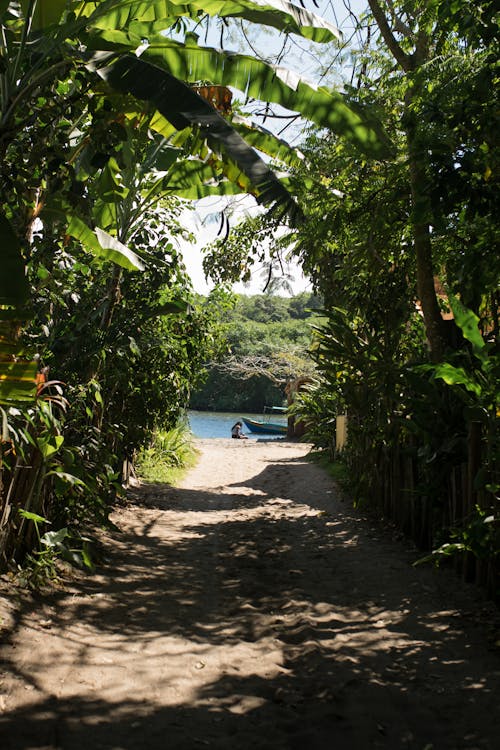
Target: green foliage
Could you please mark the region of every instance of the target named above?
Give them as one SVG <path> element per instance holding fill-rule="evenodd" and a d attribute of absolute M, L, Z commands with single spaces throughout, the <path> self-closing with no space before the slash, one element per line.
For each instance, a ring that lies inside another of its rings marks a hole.
<path fill-rule="evenodd" d="M 167 431 L 163 430 L 155 431 L 151 440 L 147 447 L 142 447 L 138 452 L 136 462 L 137 470 L 140 478 L 148 482 L 162 482 L 173 484 L 180 479 L 185 471 L 195 465 L 197 458 L 197 452 L 194 446 L 191 434 L 186 423 L 181 421 L 177 426 Z"/>
<path fill-rule="evenodd" d="M 303 117 L 319 126 L 338 133 L 355 144 L 360 151 L 376 157 L 385 155 L 392 150 L 389 138 L 378 125 L 375 114 L 353 105 L 343 94 L 324 87 L 313 87 L 297 73 L 291 73 L 278 66 L 270 65 L 252 56 L 218 51 L 197 45 L 189 38 L 182 44 L 160 36 L 149 38 L 150 44 L 142 56 L 147 60 L 170 71 L 172 75 L 182 80 L 210 80 L 226 86 L 232 86 L 257 100 L 275 103 L 291 111 L 299 111 Z M 134 49 L 137 43 L 136 37 L 128 41 L 121 34 L 120 41 Z M 189 110 L 184 110 L 186 125 L 190 120 Z M 162 113 L 170 119 L 167 109 Z"/>
<path fill-rule="evenodd" d="M 0 365 L 3 403 L 30 398 L 30 406 L 3 408 L 2 503 L 12 498 L 24 512 L 51 519 L 56 532 L 84 535 L 88 521 L 103 523 L 120 487 L 121 463 L 158 430 L 172 428 L 210 362 L 225 358 L 224 325 L 235 362 L 259 357 L 259 379 L 235 380 L 229 373 L 209 374 L 220 390 L 202 395 L 206 405 L 240 409 L 281 402 L 282 393 L 270 384 L 271 363 L 276 383 L 308 364 L 307 306 L 318 308 L 318 300 L 282 302 L 263 295 L 255 303 L 239 302 L 231 316 L 224 291 L 207 301 L 195 299 L 175 247 L 181 202 L 215 192 L 252 191 L 259 199 L 296 210 L 289 191 L 296 192 L 309 220 L 292 233 L 265 216 L 242 224 L 208 255 L 205 268 L 219 284 L 247 277 L 256 262 L 267 265 L 272 290 L 274 270 L 291 251 L 301 260 L 325 306 L 315 354 L 320 376 L 297 405 L 317 445 L 333 450 L 336 414 L 349 413 L 347 464 L 358 494 L 386 511 L 403 458 L 419 466 L 409 490 L 414 496 L 409 526 L 423 518 L 418 540 L 426 545 L 446 522 L 447 490 L 466 461 L 474 478 L 467 502 L 479 495 L 483 509 L 498 495 L 498 415 L 499 257 L 495 254 L 498 157 L 495 120 L 498 47 L 491 1 L 459 4 L 451 0 L 412 9 L 401 3 L 390 4 L 410 28 L 353 57 L 359 86 L 349 85 L 342 94 L 318 88 L 253 58 L 200 47 L 188 30 L 202 12 L 246 18 L 317 39 L 331 38 L 332 28 L 283 2 L 273 9 L 245 0 L 233 3 L 108 2 L 71 4 L 77 13 L 67 13 L 63 0 L 33 2 L 1 3 L 0 136 L 2 162 L 0 235 L 2 259 Z M 238 86 L 248 96 L 289 107 L 337 135 L 310 134 L 302 162 L 278 139 L 221 116 L 191 85 L 201 82 Z M 35 540 L 39 528 L 13 512 L 14 523 L 4 536 L 20 556 Z M 280 181 L 243 138 L 293 169 L 287 181 Z M 66 383 L 48 381 L 33 402 L 35 367 Z M 54 537 L 45 535 L 41 569 L 50 568 Z M 450 306 L 455 322 L 444 324 L 440 313 Z M 429 367 L 426 334 L 431 344 L 432 363 Z"/>
<path fill-rule="evenodd" d="M 42 535 L 40 531 L 40 525 L 51 524 L 49 520 L 35 513 L 19 508 L 19 514 L 24 521 L 32 522 L 35 529 L 37 541 L 37 548 L 26 556 L 23 567 L 19 575 L 19 581 L 31 589 L 38 590 L 59 580 L 58 565 L 58 560 L 63 559 L 78 567 L 85 567 L 93 571 L 94 565 L 90 551 L 90 542 L 89 538 L 74 537 L 67 528 L 61 528 L 56 531 L 47 531 Z"/>
<path fill-rule="evenodd" d="M 450 297 L 450 303 L 455 313 L 455 319 L 463 334 L 464 339 L 471 343 L 470 350 L 466 349 L 451 356 L 449 362 L 417 368 L 421 371 L 431 373 L 432 378 L 444 381 L 460 405 L 464 421 L 470 430 L 472 424 L 482 433 L 485 445 L 482 449 L 481 466 L 474 478 L 474 490 L 482 492 L 491 504 L 492 513 L 497 513 L 500 496 L 500 431 L 499 426 L 500 404 L 500 355 L 497 347 L 485 342 L 481 336 L 478 326 L 479 319 L 455 298 Z"/>
<path fill-rule="evenodd" d="M 60 0 L 0 4 L 0 147 L 2 162 L 0 236 L 5 283 L 0 283 L 1 318 L 0 367 L 2 399 L 10 408 L 2 410 L 5 449 L 2 453 L 2 518 L 9 518 L 11 497 L 24 512 L 47 516 L 55 526 L 36 559 L 42 569 L 50 569 L 55 542 L 63 544 L 63 528 L 73 535 L 83 533 L 88 522 L 106 523 L 109 506 L 120 492 L 121 465 L 156 429 L 174 426 L 207 362 L 217 357 L 221 348 L 218 306 L 225 305 L 224 292 L 203 303 L 195 300 L 174 243 L 176 235 L 185 233 L 179 224 L 180 198 L 195 199 L 215 192 L 252 191 L 260 201 L 297 209 L 287 187 L 238 133 L 191 85 L 202 79 L 239 85 L 246 92 L 300 108 L 344 131 L 369 149 L 384 147 L 375 127 L 336 92 L 317 91 L 258 60 L 199 47 L 187 29 L 183 17 L 198 23 L 200 12 L 245 17 L 318 40 L 331 39 L 333 28 L 288 4 L 272 11 L 254 3 L 138 3 L 122 1 L 67 3 Z M 32 526 L 11 524 L 2 538 L 11 546 L 0 554 L 21 556 L 35 540 Z M 260 133 L 267 152 L 293 162 L 293 152 L 268 133 Z M 35 370 L 58 379 L 42 386 L 35 402 Z M 23 408 L 12 408 L 13 400 L 30 400 Z M 163 33 L 172 27 L 175 39 Z"/>
<path fill-rule="evenodd" d="M 300 34 L 315 41 L 326 42 L 339 37 L 339 31 L 332 25 L 314 15 L 280 0 L 275 1 L 272 8 L 259 6 L 250 0 L 234 0 L 222 4 L 217 0 L 195 0 L 188 4 L 175 2 L 175 9 L 172 2 L 156 1 L 152 7 L 147 9 L 147 14 L 143 9 L 143 2 L 137 0 L 124 3 L 117 0 L 109 3 L 101 10 L 98 3 L 86 1 L 77 4 L 81 13 L 92 18 L 97 28 L 117 30 L 126 27 L 133 21 L 138 35 L 148 36 L 147 32 L 165 30 L 167 20 L 169 25 L 178 25 L 178 19 L 184 17 L 198 22 L 201 14 L 209 14 L 224 18 L 244 18 L 254 22 L 270 26 L 284 32 Z M 138 17 L 142 16 L 142 24 L 137 23 Z"/>
<path fill-rule="evenodd" d="M 470 518 L 465 519 L 462 528 L 453 528 L 450 532 L 451 541 L 444 544 L 433 550 L 431 554 L 417 560 L 414 565 L 431 562 L 438 566 L 444 560 L 456 555 L 462 555 L 469 553 L 480 560 L 492 560 L 500 554 L 500 517 L 490 510 L 485 510 L 477 506 Z"/>
<path fill-rule="evenodd" d="M 334 458 L 336 441 L 336 416 L 343 413 L 345 408 L 342 404 L 341 395 L 333 385 L 326 380 L 315 378 L 305 386 L 297 396 L 295 402 L 290 409 L 290 414 L 305 425 L 306 431 L 306 439 L 312 443 L 315 448 L 321 451 L 325 451 L 329 461 Z"/>
<path fill-rule="evenodd" d="M 176 204 L 172 208 L 145 212 L 133 238 L 136 251 L 149 256 L 148 266 L 140 277 L 132 274 L 119 281 L 120 303 L 114 307 L 106 328 L 102 325 L 108 314 L 108 291 L 113 279 L 105 270 L 79 274 L 82 263 L 74 264 L 75 276 L 56 307 L 48 278 L 41 291 L 40 302 L 51 302 L 49 319 L 45 322 L 43 317 L 48 309 L 39 304 L 39 318 L 33 321 L 33 335 L 47 326 L 53 345 L 51 354 L 45 355 L 44 364 L 56 369 L 65 381 L 72 384 L 71 397 L 77 398 L 83 410 L 75 421 L 69 423 L 73 442 L 88 445 L 103 441 L 109 446 L 110 456 L 105 462 L 113 466 L 120 454 L 130 456 L 155 427 L 175 425 L 178 413 L 187 403 L 190 390 L 202 372 L 204 363 L 218 350 L 217 330 L 212 330 L 224 294 L 216 294 L 202 305 L 195 302 L 179 256 L 170 241 L 176 229 Z M 78 423 L 81 434 L 71 432 Z M 84 395 L 86 381 L 89 385 L 88 393 Z M 98 382 L 98 388 L 92 387 L 92 381 Z"/>
<path fill-rule="evenodd" d="M 287 298 L 268 295 L 236 295 L 234 309 L 226 311 L 224 328 L 228 350 L 220 352 L 219 363 L 213 363 L 202 387 L 195 390 L 191 397 L 190 404 L 192 408 L 203 410 L 261 412 L 266 405 L 282 405 L 284 398 L 284 389 L 288 380 L 308 372 L 311 367 L 307 352 L 310 345 L 312 313 L 319 303 L 316 296 L 308 293 L 303 293 L 297 297 Z"/>
<path fill-rule="evenodd" d="M 300 213 L 285 186 L 230 124 L 191 85 L 197 81 L 209 79 L 213 84 L 238 86 L 247 95 L 303 110 L 303 114 L 344 133 L 366 149 L 384 150 L 386 137 L 378 133 L 372 116 L 367 117 L 349 105 L 341 94 L 311 87 L 299 78 L 254 58 L 235 55 L 198 46 L 194 35 L 186 32 L 184 42 L 165 36 L 165 30 L 175 26 L 176 33 L 186 28 L 177 21 L 185 15 L 198 22 L 200 12 L 222 16 L 248 17 L 322 42 L 331 37 L 333 28 L 327 23 L 288 4 L 270 13 L 249 1 L 222 8 L 220 3 L 200 3 L 197 8 L 157 2 L 153 9 L 129 2 L 82 3 L 77 13 L 65 12 L 65 4 L 40 0 L 34 3 L 4 4 L 0 9 L 2 67 L 0 71 L 0 132 L 3 155 L 7 154 L 6 205 L 11 206 L 2 225 L 4 240 L 9 240 L 3 254 L 17 266 L 10 295 L 23 280 L 19 271 L 24 249 L 15 236 L 27 237 L 24 225 L 47 208 L 46 196 L 50 196 L 51 209 L 64 212 L 72 234 L 100 256 L 137 268 L 140 264 L 120 238 L 88 224 L 80 211 L 86 208 L 85 192 L 76 178 L 74 164 L 83 156 L 88 171 L 104 170 L 112 193 L 127 197 L 111 168 L 114 147 L 123 139 L 123 116 L 107 121 L 104 137 L 92 141 L 88 136 L 89 117 L 97 113 L 102 93 L 96 72 L 121 94 L 132 94 L 155 110 L 156 121 L 162 115 L 176 130 L 193 130 L 192 147 L 202 152 L 204 176 L 197 198 L 215 189 L 224 192 L 227 178 L 243 190 L 250 190 L 265 204 L 276 203 L 293 214 Z M 214 153 L 217 169 L 205 159 L 209 148 Z M 205 182 L 216 177 L 218 185 L 209 187 Z M 273 136 L 263 134 L 267 145 Z M 18 293 L 16 305 L 22 301 Z"/>
<path fill-rule="evenodd" d="M 2 214 L 0 214 L 0 246 L 2 250 L 1 260 L 4 271 L 0 279 L 0 305 L 5 306 L 25 303 L 29 298 L 30 291 L 24 271 L 24 266 L 20 252 L 20 248 L 18 239 L 8 219 Z"/>

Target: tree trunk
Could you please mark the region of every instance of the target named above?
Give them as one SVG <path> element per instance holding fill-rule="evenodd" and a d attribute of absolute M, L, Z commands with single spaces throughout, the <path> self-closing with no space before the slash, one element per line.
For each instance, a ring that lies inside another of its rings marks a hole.
<path fill-rule="evenodd" d="M 437 362 L 443 358 L 446 347 L 446 325 L 441 315 L 434 285 L 434 270 L 432 253 L 430 221 L 432 216 L 431 203 L 427 183 L 426 167 L 427 157 L 425 147 L 419 144 L 419 126 L 411 111 L 411 103 L 416 100 L 420 93 L 415 77 L 409 84 L 405 98 L 405 113 L 409 174 L 412 202 L 412 230 L 416 262 L 417 290 L 421 305 L 432 361 Z M 424 27 L 417 31 L 399 25 L 398 32 L 413 44 L 413 54 L 406 52 L 393 33 L 394 23 L 398 17 L 389 20 L 379 0 L 368 0 L 370 8 L 376 21 L 385 44 L 404 73 L 409 77 L 430 59 L 430 40 Z"/>
<path fill-rule="evenodd" d="M 426 181 L 424 155 L 418 151 L 415 141 L 415 133 L 408 129 L 407 134 L 410 184 L 413 208 L 413 218 L 412 225 L 416 264 L 416 271 L 417 291 L 422 310 L 432 361 L 437 362 L 443 359 L 446 346 L 446 325 L 441 315 L 434 284 L 434 270 L 429 219 L 431 211 L 430 199 L 426 187 Z"/>

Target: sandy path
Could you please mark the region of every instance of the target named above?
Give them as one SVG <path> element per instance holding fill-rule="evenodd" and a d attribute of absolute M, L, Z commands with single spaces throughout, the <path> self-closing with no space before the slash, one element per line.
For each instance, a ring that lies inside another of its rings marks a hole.
<path fill-rule="evenodd" d="M 136 492 L 135 501 L 113 516 L 121 532 L 108 535 L 109 564 L 98 575 L 77 580 L 47 599 L 0 599 L 4 641 L 0 649 L 0 747 L 4 750 L 143 750 L 194 750 L 205 747 L 221 750 L 343 750 L 377 748 L 428 750 L 496 750 L 500 745 L 499 697 L 500 657 L 491 640 L 492 609 L 480 601 L 477 593 L 445 572 L 410 567 L 416 553 L 355 512 L 339 498 L 330 478 L 304 459 L 308 447 L 285 442 L 201 441 L 202 459 L 179 488 L 149 487 Z"/>

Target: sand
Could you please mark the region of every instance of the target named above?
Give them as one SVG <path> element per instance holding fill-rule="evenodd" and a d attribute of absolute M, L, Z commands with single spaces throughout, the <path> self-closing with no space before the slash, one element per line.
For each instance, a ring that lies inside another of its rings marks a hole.
<path fill-rule="evenodd" d="M 200 461 L 177 489 L 162 485 L 142 486 L 130 492 L 129 502 L 112 513 L 117 530 L 102 534 L 107 560 L 94 575 L 78 575 L 44 596 L 9 588 L 4 575 L 0 599 L 0 747 L 4 750 L 140 750 L 194 750 L 205 747 L 220 750 L 355 750 L 359 748 L 495 750 L 500 747 L 498 613 L 474 587 L 461 583 L 451 571 L 411 566 L 419 553 L 391 529 L 353 509 L 350 498 L 342 498 L 332 479 L 305 458 L 310 446 L 286 441 L 202 440 Z"/>

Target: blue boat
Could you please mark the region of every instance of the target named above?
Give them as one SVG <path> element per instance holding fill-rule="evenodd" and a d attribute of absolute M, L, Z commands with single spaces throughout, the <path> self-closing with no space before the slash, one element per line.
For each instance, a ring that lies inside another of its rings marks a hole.
<path fill-rule="evenodd" d="M 285 424 L 253 420 L 248 418 L 242 417 L 242 420 L 248 429 L 253 433 L 262 434 L 287 435 L 287 425 Z"/>

